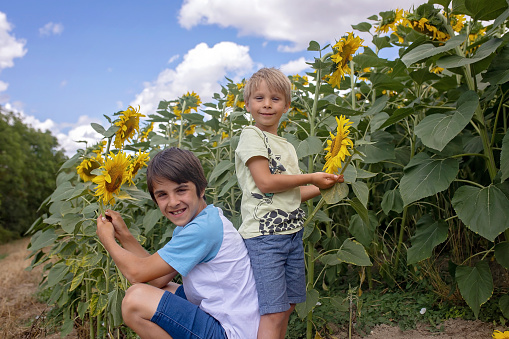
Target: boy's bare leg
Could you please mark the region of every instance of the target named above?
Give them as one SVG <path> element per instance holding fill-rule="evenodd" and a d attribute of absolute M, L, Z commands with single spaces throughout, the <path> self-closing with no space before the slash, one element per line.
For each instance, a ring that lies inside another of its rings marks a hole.
<path fill-rule="evenodd" d="M 288 324 L 289 317 L 295 308 L 295 304 L 291 304 L 290 309 L 284 312 L 266 314 L 261 316 L 257 338 L 260 339 L 284 339 L 285 337 Z"/>
<path fill-rule="evenodd" d="M 122 303 L 122 315 L 125 323 L 143 339 L 172 338 L 166 331 L 150 320 L 156 311 L 160 300 L 166 290 L 174 293 L 178 285 L 171 283 L 165 289 L 161 289 L 145 284 L 135 284 L 128 289 Z"/>

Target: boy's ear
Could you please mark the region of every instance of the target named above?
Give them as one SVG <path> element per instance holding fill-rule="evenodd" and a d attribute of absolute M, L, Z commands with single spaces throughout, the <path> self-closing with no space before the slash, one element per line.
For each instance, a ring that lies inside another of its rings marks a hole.
<path fill-rule="evenodd" d="M 248 101 L 243 102 L 245 103 L 245 107 L 247 112 L 250 112 L 249 104 Z"/>

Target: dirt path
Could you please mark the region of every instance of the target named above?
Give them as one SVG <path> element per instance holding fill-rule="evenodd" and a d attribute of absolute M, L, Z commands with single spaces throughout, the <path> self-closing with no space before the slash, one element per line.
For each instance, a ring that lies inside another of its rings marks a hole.
<path fill-rule="evenodd" d="M 33 295 L 42 276 L 42 269 L 39 268 L 33 271 L 26 271 L 25 268 L 29 266 L 31 261 L 26 259 L 29 253 L 26 249 L 30 239 L 24 239 L 0 246 L 0 290 L 0 338 L 23 338 L 30 330 L 33 319 L 42 314 L 46 308 L 45 304 L 39 303 Z"/>
<path fill-rule="evenodd" d="M 36 292 L 38 284 L 42 276 L 42 269 L 38 268 L 32 271 L 26 271 L 25 268 L 29 266 L 31 260 L 26 260 L 29 253 L 26 248 L 30 240 L 25 239 L 4 245 L 0 245 L 0 339 L 40 338 L 55 339 L 60 338 L 58 334 L 52 334 L 44 333 L 43 329 L 30 326 L 35 319 L 47 310 L 47 306 L 37 301 L 33 294 Z M 374 326 L 371 334 L 363 338 L 370 339 L 457 339 L 490 339 L 494 329 L 493 325 L 479 321 L 468 321 L 460 319 L 446 321 L 443 325 L 443 330 L 439 332 L 432 332 L 423 326 L 414 330 L 402 332 L 399 328 L 385 325 Z M 330 338 L 339 339 L 348 338 L 347 334 L 338 334 Z M 355 339 L 359 339 L 362 337 L 354 336 Z M 67 338 L 78 337 L 72 335 Z M 499 330 L 505 329 L 495 328 Z"/>

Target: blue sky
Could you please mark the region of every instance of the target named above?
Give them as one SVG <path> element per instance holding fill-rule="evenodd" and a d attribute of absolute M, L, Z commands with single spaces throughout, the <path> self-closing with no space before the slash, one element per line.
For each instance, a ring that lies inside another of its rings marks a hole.
<path fill-rule="evenodd" d="M 218 91 L 226 76 L 236 81 L 246 78 L 261 66 L 277 67 L 287 74 L 303 74 L 307 69 L 305 61 L 311 61 L 315 54 L 305 51 L 310 40 L 315 40 L 322 44 L 333 43 L 346 33 L 352 31 L 351 25 L 366 21 L 368 17 L 379 12 L 397 8 L 407 9 L 426 1 L 408 0 L 320 0 L 189 0 L 185 1 L 157 0 L 144 1 L 50 0 L 18 0 L 0 2 L 0 105 L 23 115 L 26 122 L 37 128 L 51 131 L 71 156 L 80 145 L 75 140 L 95 141 L 97 137 L 90 126 L 91 122 L 106 124 L 103 114 L 109 115 L 133 105 L 140 105 L 142 114 L 152 114 L 160 100 L 172 100 L 189 91 L 195 91 L 205 103 Z M 361 35 L 369 45 L 371 38 L 367 35 Z"/>

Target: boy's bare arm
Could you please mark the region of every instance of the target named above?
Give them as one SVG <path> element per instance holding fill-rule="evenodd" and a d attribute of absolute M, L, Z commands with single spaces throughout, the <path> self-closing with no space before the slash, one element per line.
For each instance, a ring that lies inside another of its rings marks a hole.
<path fill-rule="evenodd" d="M 293 188 L 311 184 L 321 189 L 326 189 L 331 187 L 343 177 L 322 172 L 318 172 L 306 174 L 286 175 L 273 175 L 269 170 L 267 158 L 257 156 L 248 160 L 246 164 L 250 171 L 255 183 L 262 193 L 276 193 L 286 191 Z"/>
<path fill-rule="evenodd" d="M 159 287 L 164 286 L 163 282 L 168 283 L 176 275 L 176 271 L 169 265 L 156 253 L 152 255 L 141 257 L 120 246 L 115 239 L 115 229 L 112 223 L 108 221 L 105 217 L 99 216 L 97 220 L 97 234 L 99 239 L 113 259 L 115 263 L 124 276 L 132 283 L 154 282 L 154 285 Z"/>

